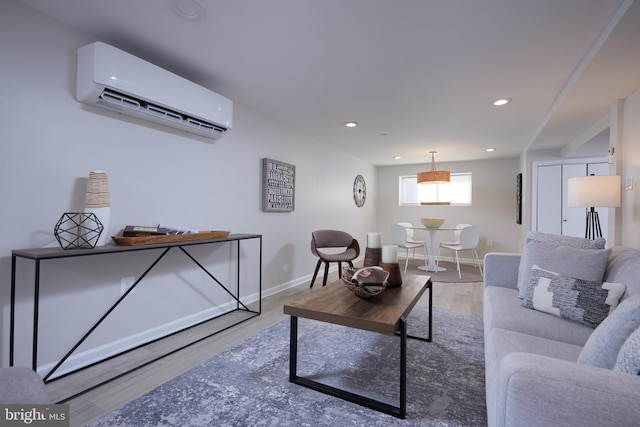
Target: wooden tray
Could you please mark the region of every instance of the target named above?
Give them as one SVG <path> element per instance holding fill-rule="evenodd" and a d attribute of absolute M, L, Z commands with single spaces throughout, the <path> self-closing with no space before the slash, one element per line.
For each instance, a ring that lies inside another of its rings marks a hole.
<path fill-rule="evenodd" d="M 148 236 L 134 237 L 112 236 L 112 238 L 117 245 L 130 246 L 147 245 L 176 242 L 201 240 L 218 239 L 226 238 L 231 233 L 228 231 L 201 231 L 198 233 L 192 233 L 176 235 L 162 235 Z"/>

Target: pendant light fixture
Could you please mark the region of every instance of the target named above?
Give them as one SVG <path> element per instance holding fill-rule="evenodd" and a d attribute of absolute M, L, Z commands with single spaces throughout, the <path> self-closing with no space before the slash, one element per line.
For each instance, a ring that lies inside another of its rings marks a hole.
<path fill-rule="evenodd" d="M 436 151 L 432 151 L 430 152 L 432 159 L 431 166 L 431 170 L 426 172 L 421 172 L 417 174 L 417 184 L 441 184 L 450 182 L 450 171 L 437 171 L 435 163 L 435 157 Z"/>

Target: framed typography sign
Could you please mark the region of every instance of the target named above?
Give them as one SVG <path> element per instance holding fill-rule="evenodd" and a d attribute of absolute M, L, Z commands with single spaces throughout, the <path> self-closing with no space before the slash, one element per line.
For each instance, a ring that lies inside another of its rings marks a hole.
<path fill-rule="evenodd" d="M 262 167 L 263 171 L 263 176 L 262 185 L 263 189 L 262 194 L 262 210 L 268 212 L 289 212 L 294 211 L 295 205 L 295 166 L 293 165 L 277 161 L 272 159 L 264 158 Z"/>

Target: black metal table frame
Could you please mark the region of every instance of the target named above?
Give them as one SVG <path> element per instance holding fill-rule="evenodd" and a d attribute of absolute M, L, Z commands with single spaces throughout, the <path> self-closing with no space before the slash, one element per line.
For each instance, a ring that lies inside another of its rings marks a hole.
<path fill-rule="evenodd" d="M 105 246 L 92 249 L 80 249 L 64 250 L 56 248 L 48 248 L 28 250 L 12 250 L 11 296 L 10 321 L 10 355 L 9 366 L 14 366 L 15 316 L 16 278 L 16 258 L 24 258 L 34 261 L 34 294 L 33 299 L 34 313 L 33 317 L 32 370 L 37 371 L 39 311 L 40 264 L 44 260 L 119 253 L 148 250 L 161 250 L 160 254 L 151 264 L 120 297 L 67 353 L 43 378 L 45 383 L 61 378 L 167 337 L 197 326 L 201 324 L 237 311 L 244 311 L 252 315 L 173 350 L 167 352 L 129 370 L 65 399 L 65 401 L 116 379 L 133 371 L 179 351 L 261 314 L 262 302 L 262 235 L 252 234 L 234 234 L 222 239 L 192 240 L 158 244 L 133 246 Z M 111 313 L 135 288 L 172 248 L 177 248 L 181 251 L 234 299 L 236 304 L 234 308 L 225 312 L 145 343 L 51 379 L 52 375 Z M 225 242 L 237 242 L 236 265 L 236 296 L 184 248 L 188 246 L 221 243 Z M 259 239 L 259 281 L 258 310 L 252 310 L 240 300 L 240 241 L 250 239 Z"/>
<path fill-rule="evenodd" d="M 400 390 L 399 401 L 399 406 L 394 406 L 382 401 L 373 399 L 366 396 L 328 385 L 308 378 L 297 376 L 298 316 L 291 316 L 290 323 L 290 349 L 289 382 L 309 388 L 372 409 L 403 419 L 406 417 L 407 381 L 407 338 L 428 342 L 432 342 L 432 281 L 428 280 L 427 285 L 429 298 L 428 307 L 428 324 L 429 332 L 426 338 L 407 334 L 407 325 L 405 316 L 400 318 L 399 329 L 396 333 L 400 338 L 400 377 L 399 386 Z"/>

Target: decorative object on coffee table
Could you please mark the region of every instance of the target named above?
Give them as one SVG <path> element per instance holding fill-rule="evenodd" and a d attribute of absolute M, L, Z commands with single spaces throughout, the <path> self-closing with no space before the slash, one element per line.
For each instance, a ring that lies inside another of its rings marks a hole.
<path fill-rule="evenodd" d="M 379 266 L 381 262 L 381 256 L 382 248 L 371 248 L 367 247 L 365 250 L 365 256 L 363 264 L 364 267 L 375 266 Z"/>
<path fill-rule="evenodd" d="M 370 298 L 379 294 L 386 288 L 389 276 L 388 272 L 384 271 L 381 267 L 376 266 L 357 269 L 350 267 L 344 267 L 342 273 L 342 279 L 345 283 L 348 289 L 352 291 L 356 295 L 362 298 Z"/>
<path fill-rule="evenodd" d="M 380 265 L 385 271 L 389 273 L 388 286 L 391 287 L 398 287 L 402 285 L 402 279 L 399 264 L 398 262 L 397 247 L 396 245 L 384 245 L 382 249 L 382 259 Z"/>
<path fill-rule="evenodd" d="M 85 196 L 85 212 L 95 214 L 102 224 L 104 231 L 98 240 L 95 245 L 100 246 L 106 245 L 108 240 L 109 234 L 108 230 L 110 219 L 110 197 L 107 173 L 99 170 L 90 171 Z"/>
<path fill-rule="evenodd" d="M 367 246 L 365 252 L 365 256 L 363 264 L 364 267 L 375 266 L 380 265 L 382 253 L 382 241 L 380 233 L 367 233 Z"/>
<path fill-rule="evenodd" d="M 389 276 L 388 283 L 387 287 L 400 287 L 402 284 L 402 277 L 399 265 L 399 263 L 386 263 L 382 262 L 380 265 L 382 269 L 388 272 Z"/>
<path fill-rule="evenodd" d="M 58 242 L 63 249 L 86 248 L 94 248 L 96 245 L 104 229 L 103 225 L 94 213 L 76 212 L 68 212 L 63 214 L 57 223 L 54 228 L 54 234 Z"/>

